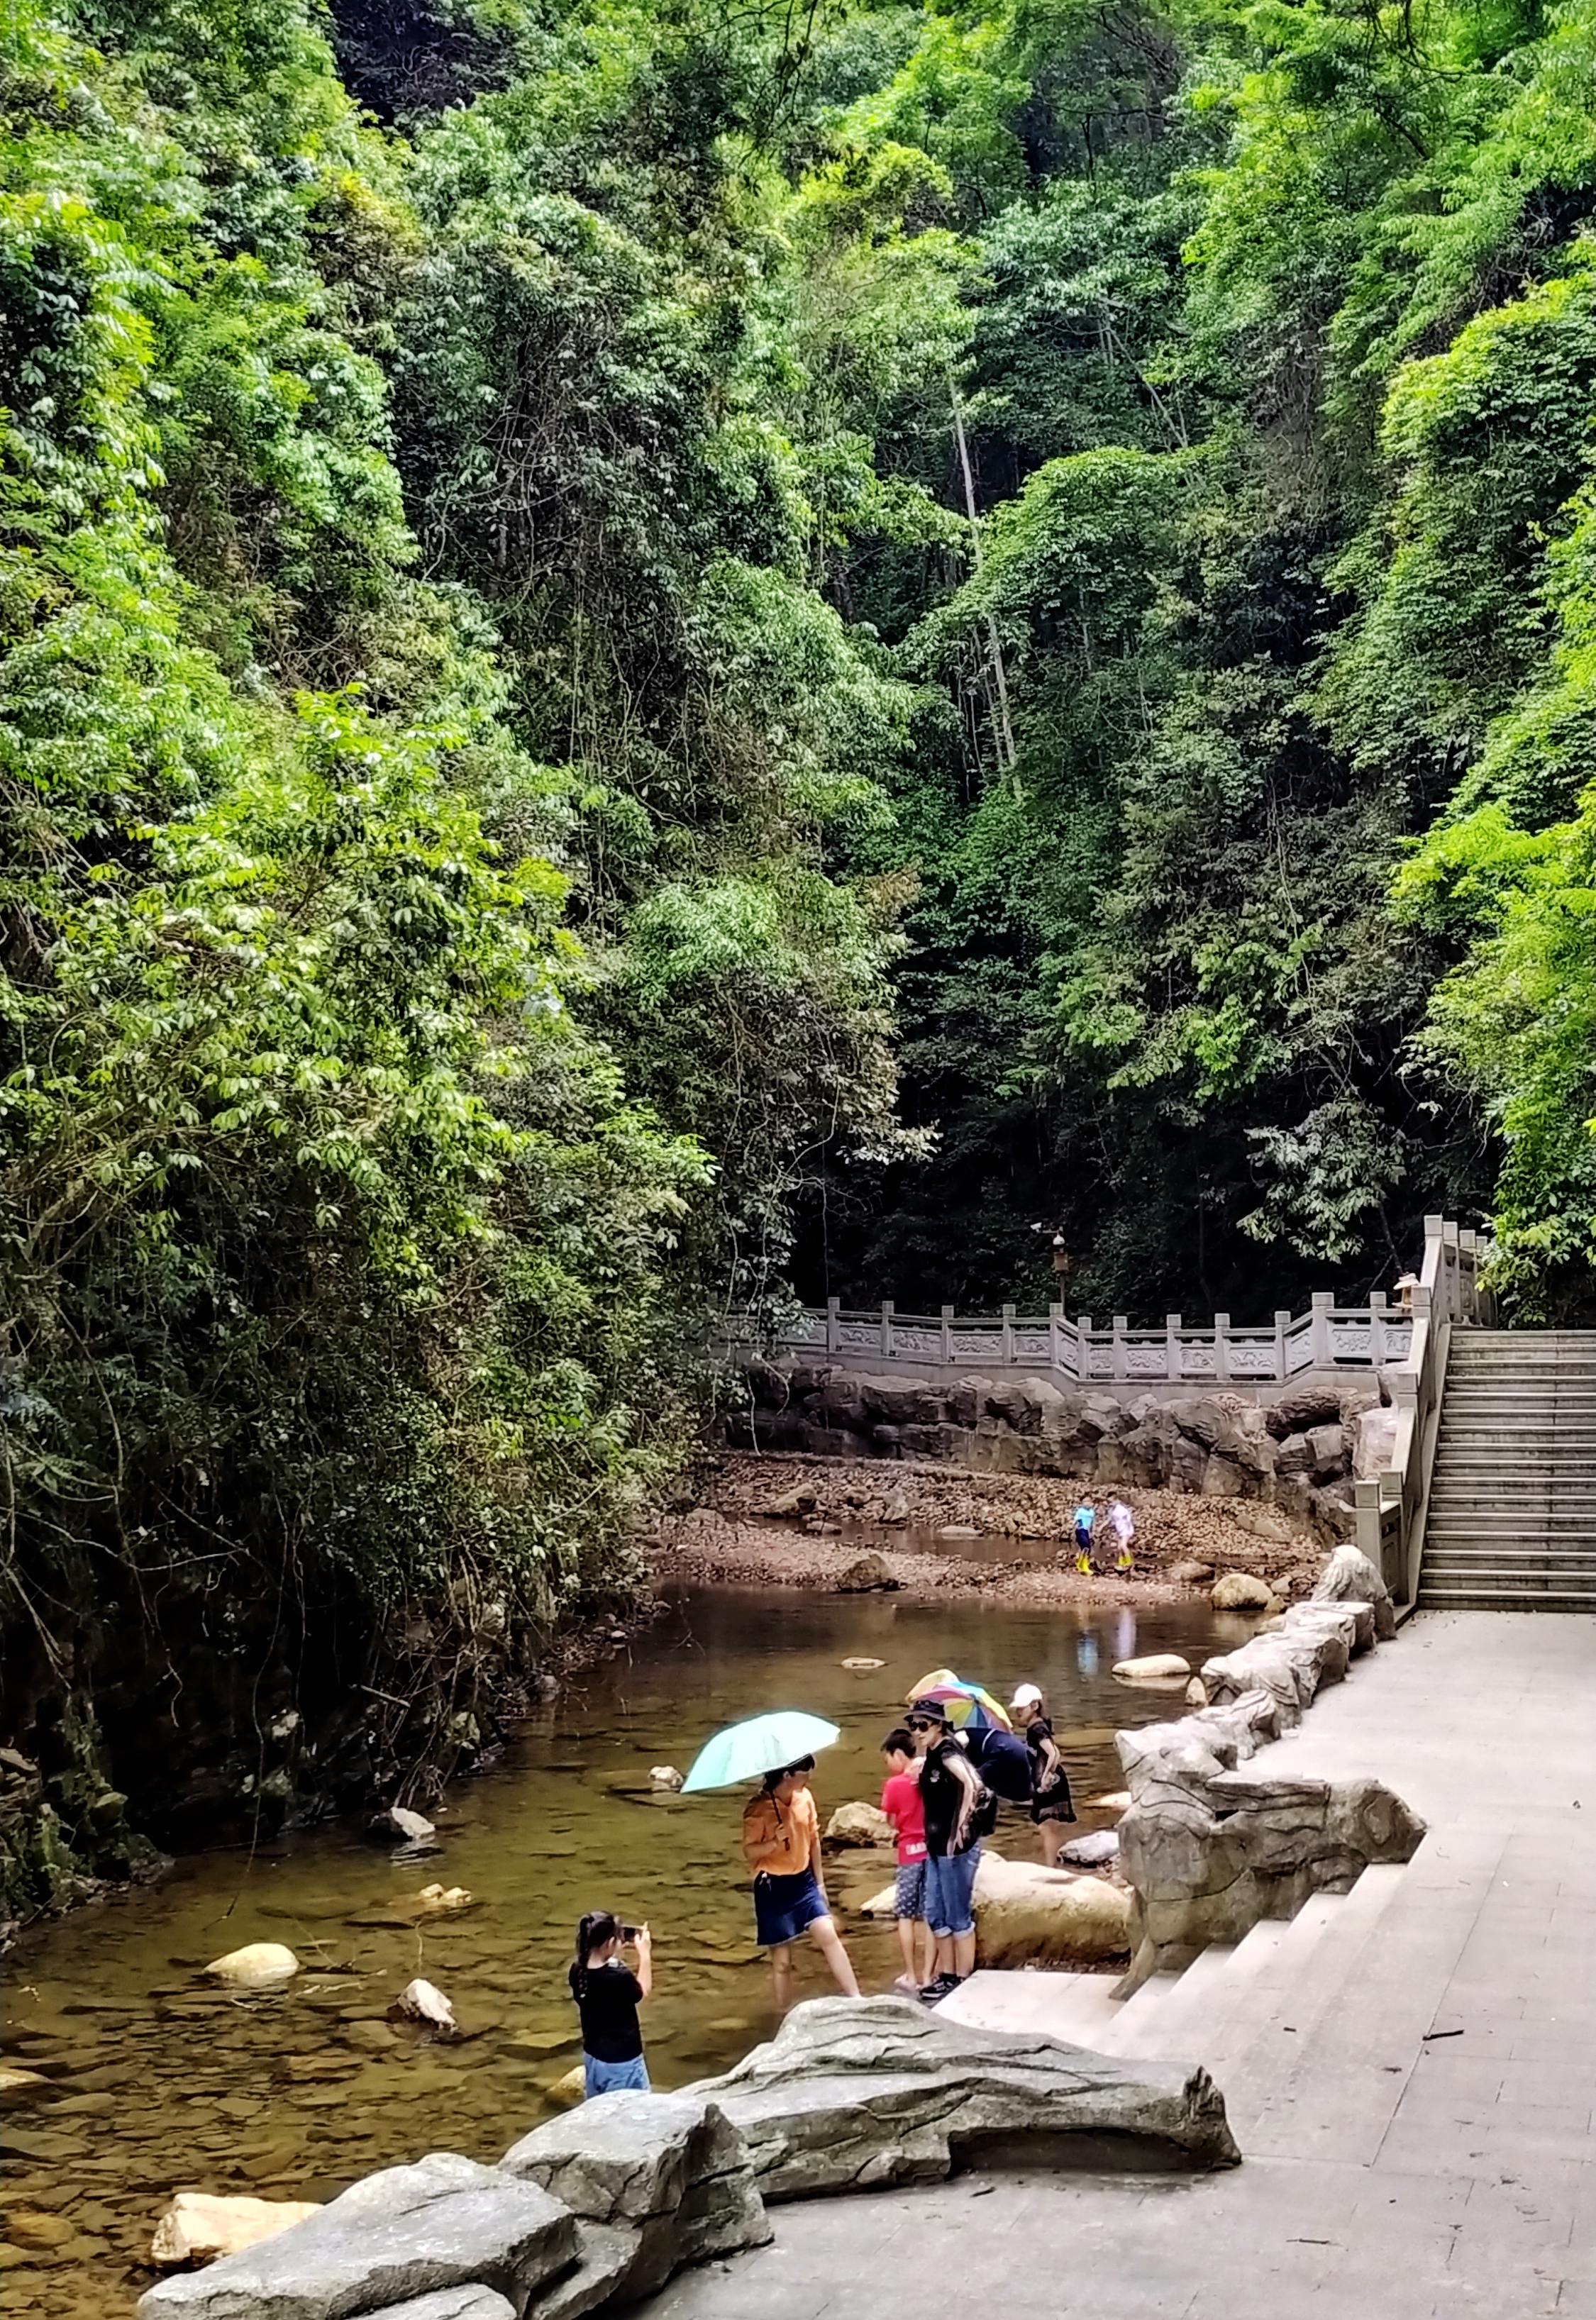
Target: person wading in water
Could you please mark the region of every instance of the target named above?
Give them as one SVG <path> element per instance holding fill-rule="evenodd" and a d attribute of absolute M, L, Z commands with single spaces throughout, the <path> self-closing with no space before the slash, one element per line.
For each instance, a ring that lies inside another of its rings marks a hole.
<path fill-rule="evenodd" d="M 1058 1843 L 1058 1824 L 1076 1820 L 1068 1779 L 1039 1688 L 1029 1683 L 1019 1685 L 1010 1704 L 1029 1754 L 1032 1793 L 1029 1817 L 1038 1828 L 1042 1860 L 1049 1865 L 1055 1862 Z"/>
<path fill-rule="evenodd" d="M 649 2085 L 639 2020 L 639 2007 L 652 1989 L 651 1937 L 647 1925 L 636 1928 L 621 1925 L 610 1911 L 585 1913 L 576 1929 L 576 1955 L 567 1976 L 580 2017 L 585 2097 L 618 2090 L 648 2090 Z M 618 1954 L 623 1946 L 634 1946 L 637 1962 L 635 1973 Z"/>
<path fill-rule="evenodd" d="M 777 2011 L 785 2012 L 793 1998 L 793 1944 L 808 1929 L 845 1996 L 860 1995 L 852 1965 L 830 1915 L 820 1871 L 821 1854 L 818 1814 L 807 1782 L 815 1760 L 808 1756 L 766 1776 L 763 1788 L 744 1810 L 741 1838 L 748 1868 L 753 1871 L 757 1940 L 769 1950 Z"/>

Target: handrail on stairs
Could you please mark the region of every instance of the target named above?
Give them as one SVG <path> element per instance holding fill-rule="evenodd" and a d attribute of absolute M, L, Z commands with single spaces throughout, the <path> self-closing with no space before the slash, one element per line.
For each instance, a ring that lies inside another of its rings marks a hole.
<path fill-rule="evenodd" d="M 1494 1319 L 1492 1300 L 1478 1285 L 1482 1256 L 1477 1235 L 1437 1215 L 1425 1219 L 1425 1254 L 1419 1279 L 1411 1293 L 1413 1325 L 1406 1356 L 1391 1373 L 1397 1418 L 1392 1466 L 1354 1485 L 1356 1544 L 1382 1572 L 1401 1618 L 1413 1609 L 1418 1599 L 1428 1512 L 1453 1325 L 1489 1323 Z"/>

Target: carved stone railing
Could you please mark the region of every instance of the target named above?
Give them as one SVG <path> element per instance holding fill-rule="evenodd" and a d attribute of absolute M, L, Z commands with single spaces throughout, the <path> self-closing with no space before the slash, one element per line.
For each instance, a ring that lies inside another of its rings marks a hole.
<path fill-rule="evenodd" d="M 1269 1328 L 1238 1327 L 1223 1313 L 1206 1327 L 1189 1323 L 1179 1314 L 1167 1315 L 1162 1329 L 1131 1329 L 1123 1316 L 1102 1328 L 1088 1315 L 1070 1321 L 1060 1304 L 1041 1317 L 1021 1316 L 1010 1305 L 995 1317 L 962 1316 L 948 1306 L 936 1317 L 899 1313 L 890 1301 L 873 1312 L 844 1311 L 836 1299 L 822 1308 L 801 1308 L 776 1334 L 774 1343 L 784 1352 L 908 1366 L 1044 1370 L 1075 1380 L 1125 1383 L 1181 1382 L 1211 1385 L 1282 1383 L 1310 1371 L 1380 1367 L 1407 1360 L 1413 1333 L 1410 1318 L 1377 1293 L 1365 1306 L 1339 1307 L 1330 1292 L 1315 1293 L 1306 1315 L 1277 1310 Z"/>
<path fill-rule="evenodd" d="M 1410 1610 L 1417 1600 L 1426 1520 L 1451 1335 L 1455 1324 L 1489 1323 L 1494 1319 L 1491 1298 L 1479 1288 L 1480 1253 L 1475 1236 L 1437 1216 L 1427 1217 L 1425 1256 L 1419 1282 L 1411 1291 L 1412 1326 L 1410 1344 L 1392 1381 L 1397 1416 L 1392 1465 L 1379 1474 L 1355 1484 L 1356 1544 L 1382 1572 L 1401 1616 Z"/>

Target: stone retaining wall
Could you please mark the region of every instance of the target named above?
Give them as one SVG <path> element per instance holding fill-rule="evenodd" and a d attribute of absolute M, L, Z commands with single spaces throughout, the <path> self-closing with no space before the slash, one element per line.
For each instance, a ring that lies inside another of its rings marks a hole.
<path fill-rule="evenodd" d="M 1310 1523 L 1331 1542 L 1349 1536 L 1353 1521 L 1351 1482 L 1389 1463 L 1395 1420 L 1377 1378 L 1331 1378 L 1294 1385 L 1264 1404 L 1220 1391 L 1170 1400 L 1145 1393 L 1123 1400 L 1102 1389 L 1062 1389 L 1042 1379 L 1015 1374 L 919 1380 L 868 1374 L 842 1365 L 775 1364 L 759 1359 L 744 1370 L 748 1403 L 725 1421 L 730 1447 L 801 1451 L 812 1455 L 930 1462 L 968 1470 L 1070 1477 L 1088 1483 L 1173 1489 L 1216 1498 L 1258 1500 Z"/>
<path fill-rule="evenodd" d="M 1259 1748 L 1298 1723 L 1323 1685 L 1344 1678 L 1351 1656 L 1395 1634 L 1394 1605 L 1377 1571 L 1355 1546 L 1344 1544 L 1330 1559 L 1310 1600 L 1292 1606 L 1237 1651 L 1211 1657 L 1201 1672 L 1210 1705 L 1193 1715 L 1115 1735 L 1132 1803 L 1119 1825 L 1120 1864 L 1133 1890 L 1131 1968 L 1120 1991 L 1126 1996 L 1154 1972 L 1180 1971 L 1211 1942 L 1237 1943 L 1263 1917 L 1290 1919 L 1315 1891 L 1347 1891 L 1371 1862 L 1406 1862 L 1422 1840 L 1426 1826 L 1399 1797 L 1374 1779 L 1338 1782 L 1282 1774 L 1258 1775 L 1239 1769 Z"/>

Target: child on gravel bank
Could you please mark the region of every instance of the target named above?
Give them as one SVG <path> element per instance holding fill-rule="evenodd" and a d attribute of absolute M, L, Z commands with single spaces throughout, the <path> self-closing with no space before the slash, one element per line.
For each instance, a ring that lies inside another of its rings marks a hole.
<path fill-rule="evenodd" d="M 923 1804 L 919 1787 L 919 1762 L 912 1734 L 900 1726 L 888 1734 L 881 1745 L 888 1774 L 881 1795 L 881 1809 L 893 1824 L 897 1836 L 897 1864 L 893 1912 L 904 1971 L 893 1985 L 901 1993 L 912 1996 L 932 1978 L 934 1944 L 925 1917 L 924 1897 L 927 1851 Z"/>

